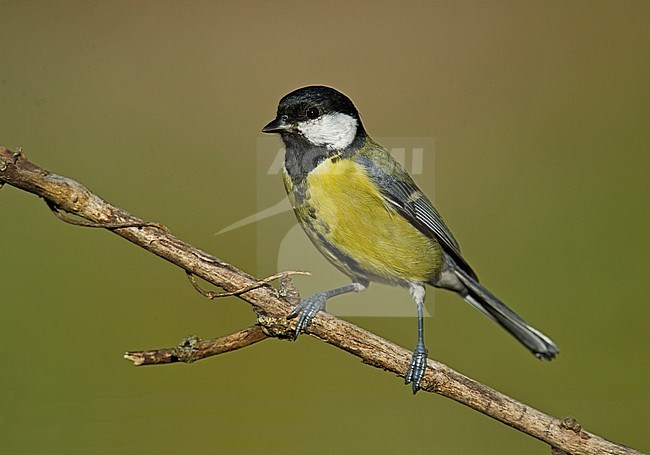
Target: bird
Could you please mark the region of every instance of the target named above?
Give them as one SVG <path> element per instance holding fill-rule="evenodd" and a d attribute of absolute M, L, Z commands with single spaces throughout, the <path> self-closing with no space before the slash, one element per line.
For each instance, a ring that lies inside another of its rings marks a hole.
<path fill-rule="evenodd" d="M 299 88 L 285 95 L 279 102 L 276 117 L 261 130 L 265 133 L 279 134 L 285 150 L 282 174 L 287 195 L 299 223 L 317 250 L 333 265 L 350 278 L 351 283 L 337 288 L 323 291 L 301 300 L 287 317 L 298 318 L 295 330 L 296 336 L 307 329 L 318 312 L 324 310 L 329 299 L 344 294 L 363 291 L 373 282 L 408 288 L 417 309 L 417 339 L 404 382 L 411 385 L 414 394 L 420 389 L 426 368 L 428 353 L 424 340 L 424 303 L 427 285 L 452 291 L 512 335 L 538 358 L 552 360 L 560 351 L 551 339 L 532 327 L 480 283 L 477 276 L 462 255 L 458 243 L 436 209 L 403 167 L 379 144 L 367 134 L 356 106 L 346 95 L 328 86 L 313 85 Z"/>

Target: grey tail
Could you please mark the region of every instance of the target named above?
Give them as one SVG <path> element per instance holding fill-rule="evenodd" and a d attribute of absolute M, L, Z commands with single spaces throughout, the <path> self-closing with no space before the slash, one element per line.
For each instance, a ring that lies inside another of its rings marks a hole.
<path fill-rule="evenodd" d="M 471 305 L 487 316 L 506 330 L 518 340 L 538 358 L 548 360 L 553 359 L 559 352 L 555 343 L 543 334 L 530 326 L 512 310 L 479 283 L 478 280 L 459 268 L 454 266 L 454 273 L 465 286 L 468 292 L 462 297 Z"/>

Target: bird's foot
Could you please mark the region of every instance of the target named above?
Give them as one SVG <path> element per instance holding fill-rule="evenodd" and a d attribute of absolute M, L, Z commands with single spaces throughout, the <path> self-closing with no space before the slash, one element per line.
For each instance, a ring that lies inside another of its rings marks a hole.
<path fill-rule="evenodd" d="M 300 316 L 296 325 L 295 332 L 296 337 L 310 325 L 317 313 L 325 308 L 327 299 L 327 294 L 324 292 L 319 292 L 301 301 L 286 318 L 291 319 Z"/>
<path fill-rule="evenodd" d="M 428 351 L 422 342 L 418 342 L 413 352 L 409 368 L 405 377 L 405 384 L 413 383 L 412 384 L 413 395 L 420 389 L 420 384 L 425 372 L 428 352 Z"/>

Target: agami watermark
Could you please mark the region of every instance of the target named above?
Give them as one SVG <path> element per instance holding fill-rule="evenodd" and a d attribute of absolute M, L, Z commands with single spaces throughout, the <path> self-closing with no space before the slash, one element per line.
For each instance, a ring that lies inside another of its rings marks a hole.
<path fill-rule="evenodd" d="M 272 274 L 278 271 L 298 269 L 310 271 L 312 275 L 306 278 L 295 278 L 302 296 L 306 297 L 316 292 L 340 286 L 348 282 L 349 278 L 342 274 L 323 257 L 311 243 L 294 218 L 288 224 L 286 215 L 281 223 L 273 223 L 273 229 L 257 229 L 257 272 L 259 276 Z M 284 149 L 278 137 L 263 136 L 258 138 L 256 153 L 257 163 L 257 211 L 220 230 L 217 235 L 293 211 L 284 190 L 281 175 L 284 159 Z M 415 316 L 415 308 L 406 289 L 374 283 L 365 292 L 333 298 L 327 303 L 327 311 L 338 316 L 359 316 L 388 317 Z M 432 184 L 435 173 L 435 140 L 430 137 L 390 137 L 377 139 L 405 169 L 421 184 L 427 181 L 427 196 L 433 201 Z M 433 292 L 427 296 L 427 317 L 433 312 Z M 425 176 L 425 159 L 427 163 Z"/>

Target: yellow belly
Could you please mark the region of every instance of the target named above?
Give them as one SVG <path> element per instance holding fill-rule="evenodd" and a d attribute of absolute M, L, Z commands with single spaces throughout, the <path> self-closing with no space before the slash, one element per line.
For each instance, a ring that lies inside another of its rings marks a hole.
<path fill-rule="evenodd" d="M 438 243 L 422 234 L 386 202 L 367 174 L 363 167 L 348 159 L 327 159 L 307 175 L 307 205 L 312 209 L 312 215 L 306 219 L 304 214 L 298 216 L 308 234 L 326 257 L 346 273 L 354 275 L 346 264 L 340 264 L 340 258 L 332 257 L 332 251 L 317 238 L 318 233 L 341 252 L 356 262 L 370 279 L 402 284 L 406 281 L 417 281 L 426 282 L 438 274 L 442 261 L 442 253 Z M 317 232 L 310 232 L 309 226 Z"/>

